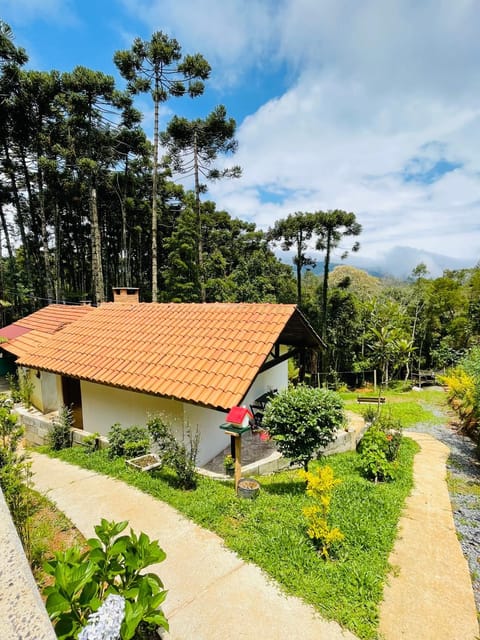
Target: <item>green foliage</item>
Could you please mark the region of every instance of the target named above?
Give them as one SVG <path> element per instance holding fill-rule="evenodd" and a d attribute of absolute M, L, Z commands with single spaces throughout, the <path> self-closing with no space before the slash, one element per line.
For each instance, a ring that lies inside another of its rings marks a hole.
<path fill-rule="evenodd" d="M 28 555 L 30 554 L 28 520 L 30 503 L 27 484 L 29 465 L 24 454 L 17 452 L 25 430 L 18 422 L 17 416 L 12 411 L 12 400 L 4 395 L 0 397 L 0 487 L 3 493 L 14 523 Z"/>
<path fill-rule="evenodd" d="M 480 459 L 480 347 L 475 347 L 468 352 L 456 367 L 440 378 L 443 384 L 447 386 L 447 398 L 450 405 L 458 414 L 462 422 L 464 429 L 474 438 L 477 443 L 477 454 Z"/>
<path fill-rule="evenodd" d="M 315 500 L 315 504 L 303 508 L 303 513 L 308 521 L 308 535 L 315 543 L 319 548 L 321 556 L 325 559 L 329 559 L 332 548 L 344 539 L 344 536 L 338 527 L 332 527 L 329 522 L 329 517 L 332 495 L 334 488 L 342 482 L 339 478 L 335 478 L 333 470 L 330 466 L 319 466 L 315 473 L 308 472 L 301 470 L 300 475 L 307 483 L 306 494 Z"/>
<path fill-rule="evenodd" d="M 375 485 L 363 477 L 358 468 L 358 455 L 354 452 L 330 456 L 327 461 L 342 482 L 335 490 L 335 498 L 331 504 L 331 519 L 345 535 L 341 549 L 342 555 L 338 562 L 324 562 L 319 559 L 317 550 L 305 534 L 305 519 L 301 510 L 310 501 L 305 492 L 305 482 L 298 477 L 298 471 L 282 472 L 262 477 L 262 491 L 255 501 L 237 500 L 230 484 L 200 476 L 196 492 L 182 491 L 177 487 L 175 475 L 167 466 L 150 474 L 141 474 L 126 467 L 121 459 L 109 460 L 104 449 L 87 456 L 77 447 L 54 455 L 73 464 L 118 478 L 167 503 L 198 524 L 215 532 L 223 538 L 227 547 L 239 554 L 244 560 L 257 564 L 286 590 L 311 604 L 326 618 L 335 620 L 364 640 L 375 640 L 378 636 L 378 607 L 389 570 L 388 558 L 396 536 L 398 519 L 405 499 L 412 487 L 412 468 L 414 455 L 419 447 L 410 439 L 405 437 L 400 448 L 396 481 Z M 315 471 L 316 462 L 311 462 L 311 470 Z"/>
<path fill-rule="evenodd" d="M 235 465 L 235 460 L 232 456 L 232 455 L 229 454 L 225 456 L 223 463 L 224 467 L 226 471 L 230 471 L 234 469 Z"/>
<path fill-rule="evenodd" d="M 362 409 L 362 415 L 364 418 L 366 422 L 371 423 L 377 418 L 379 411 L 379 410 L 378 406 L 370 405 L 368 405 L 363 408 Z"/>
<path fill-rule="evenodd" d="M 269 402 L 266 408 L 262 425 L 276 442 L 280 451 L 293 462 L 302 464 L 307 471 L 309 461 L 324 447 L 334 440 L 337 429 L 343 426 L 345 419 L 341 397 L 335 392 L 303 385 L 299 385 L 282 391 Z"/>
<path fill-rule="evenodd" d="M 107 436 L 109 444 L 108 449 L 108 455 L 111 459 L 119 457 L 122 458 L 132 458 L 146 454 L 150 447 L 150 439 L 148 430 L 144 427 L 135 425 L 123 428 L 119 423 L 115 423 L 111 428 Z"/>
<path fill-rule="evenodd" d="M 109 594 L 121 595 L 125 600 L 125 617 L 121 627 L 121 639 L 142 638 L 136 633 L 139 626 L 144 625 L 151 629 L 162 627 L 168 630 L 168 623 L 160 607 L 166 596 L 162 582 L 156 574 L 144 571 L 148 566 L 162 562 L 166 556 L 157 541 L 151 541 L 144 532 L 137 536 L 131 529 L 129 535 L 119 536 L 128 525 L 127 521 L 116 523 L 102 519 L 100 524 L 94 527 L 98 537 L 88 539 L 88 550 L 83 552 L 77 547 L 56 554 L 54 559 L 44 565 L 45 571 L 54 578 L 54 584 L 45 588 L 46 607 L 54 626 L 58 638 L 66 640 L 77 636 L 80 630 L 86 625 L 89 615 L 97 610 Z"/>
<path fill-rule="evenodd" d="M 86 453 L 88 454 L 92 453 L 97 450 L 99 443 L 99 439 L 100 435 L 97 431 L 84 437 L 82 444 Z"/>
<path fill-rule="evenodd" d="M 58 413 L 58 416 L 54 417 L 50 428 L 48 432 L 47 441 L 48 444 L 52 450 L 57 451 L 66 448 L 71 447 L 71 430 L 73 426 L 73 414 L 71 409 L 66 406 L 62 406 Z"/>
<path fill-rule="evenodd" d="M 360 466 L 366 477 L 375 481 L 386 481 L 394 479 L 397 466 L 395 462 L 397 458 L 399 449 L 402 439 L 402 435 L 397 422 L 392 420 L 388 414 L 381 414 L 365 434 L 359 444 L 357 449 L 360 454 Z"/>
<path fill-rule="evenodd" d="M 158 414 L 150 417 L 147 423 L 147 428 L 155 444 L 164 464 L 173 469 L 176 475 L 177 482 L 180 487 L 184 489 L 193 489 L 197 487 L 198 475 L 196 471 L 196 459 L 198 451 L 199 441 L 199 434 L 197 430 L 194 434 L 189 426 L 184 428 L 183 441 L 179 441 L 174 435 L 170 427 L 162 417 Z"/>
<path fill-rule="evenodd" d="M 17 374 L 13 373 L 6 374 L 6 379 L 9 385 L 10 393 L 11 398 L 14 403 L 18 403 L 21 402 L 21 396 L 19 379 Z"/>
<path fill-rule="evenodd" d="M 18 375 L 19 388 L 19 392 L 20 400 L 26 408 L 30 408 L 31 404 L 31 398 L 33 391 L 34 385 L 31 379 L 27 370 L 20 369 Z"/>

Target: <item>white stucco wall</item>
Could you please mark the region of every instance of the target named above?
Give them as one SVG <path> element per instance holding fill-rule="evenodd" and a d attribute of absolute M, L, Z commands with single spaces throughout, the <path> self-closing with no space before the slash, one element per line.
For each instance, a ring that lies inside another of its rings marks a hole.
<path fill-rule="evenodd" d="M 36 370 L 20 367 L 18 372 L 20 377 L 25 377 L 27 384 L 31 384 L 32 388 L 30 398 L 30 400 L 33 406 L 40 411 L 45 412 L 40 379 L 36 375 Z"/>
<path fill-rule="evenodd" d="M 55 374 L 41 370 L 40 375 L 41 390 L 43 401 L 43 412 L 46 413 L 56 410 L 62 405 L 61 396 L 61 377 Z"/>
<path fill-rule="evenodd" d="M 190 426 L 193 432 L 198 429 L 200 436 L 197 464 L 201 466 L 206 463 L 219 453 L 226 447 L 229 446 L 230 440 L 219 427 L 225 420 L 227 413 L 210 409 L 195 405 L 185 404 L 184 408 L 185 424 Z"/>
<path fill-rule="evenodd" d="M 183 417 L 183 407 L 181 402 L 92 383 L 85 381 L 81 381 L 81 386 L 83 417 L 83 425 L 85 430 L 92 432 L 98 432 L 102 435 L 107 435 L 113 424 L 118 423 L 124 427 L 135 425 L 145 425 L 150 414 L 163 413 L 167 415 L 181 426 Z"/>
<path fill-rule="evenodd" d="M 207 462 L 229 444 L 225 435 L 218 427 L 224 422 L 226 413 L 159 397 L 109 387 L 88 382 L 82 380 L 81 385 L 84 429 L 90 432 L 98 432 L 102 435 L 106 435 L 114 423 L 118 422 L 121 426 L 126 427 L 136 424 L 145 425 L 149 415 L 157 413 L 161 413 L 167 417 L 177 436 L 182 438 L 184 426 L 190 426 L 193 433 L 198 429 L 200 436 L 199 448 L 197 463 L 201 465 Z"/>
<path fill-rule="evenodd" d="M 259 374 L 255 380 L 252 386 L 244 398 L 241 404 L 248 407 L 256 398 L 273 389 L 280 391 L 288 386 L 288 361 L 284 361 L 273 367 Z"/>

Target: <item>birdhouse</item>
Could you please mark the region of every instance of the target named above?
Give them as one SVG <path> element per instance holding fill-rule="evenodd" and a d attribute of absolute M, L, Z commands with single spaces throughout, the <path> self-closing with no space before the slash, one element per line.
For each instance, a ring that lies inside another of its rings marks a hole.
<path fill-rule="evenodd" d="M 249 427 L 250 420 L 253 419 L 253 415 L 248 409 L 244 407 L 236 406 L 231 409 L 227 415 L 226 422 L 237 428 L 245 428 Z"/>

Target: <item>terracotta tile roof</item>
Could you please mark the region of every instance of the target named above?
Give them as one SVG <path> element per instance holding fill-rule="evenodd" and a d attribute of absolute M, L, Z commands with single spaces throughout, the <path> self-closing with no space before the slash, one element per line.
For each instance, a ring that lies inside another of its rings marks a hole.
<path fill-rule="evenodd" d="M 77 306 L 53 304 L 43 308 L 7 326 L 0 329 L 0 337 L 6 338 L 8 342 L 0 344 L 2 348 L 19 357 L 29 354 L 54 334 L 85 315 L 93 309 L 89 306 Z"/>
<path fill-rule="evenodd" d="M 318 344 L 319 339 L 294 305 L 213 303 L 209 304 L 155 304 L 149 303 L 123 304 L 107 303 L 91 311 L 53 335 L 41 345 L 22 355 L 19 364 L 108 385 L 169 397 L 226 410 L 240 403 L 274 345 L 283 334 L 296 337 L 298 343 Z"/>

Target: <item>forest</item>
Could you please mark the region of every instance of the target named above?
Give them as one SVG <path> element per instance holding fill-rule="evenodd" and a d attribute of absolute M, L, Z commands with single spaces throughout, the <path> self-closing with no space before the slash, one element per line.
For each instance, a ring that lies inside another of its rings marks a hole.
<path fill-rule="evenodd" d="M 260 302 L 297 303 L 329 347 L 321 361 L 312 360 L 308 365 L 313 376 L 326 375 L 331 383 L 358 383 L 377 369 L 383 382 L 409 380 L 418 369 L 442 369 L 460 361 L 480 340 L 480 265 L 431 278 L 424 264 L 418 264 L 407 281 L 378 278 L 340 262 L 351 251 L 360 250 L 362 228 L 354 213 L 342 211 L 293 212 L 264 231 L 219 209 L 207 196 L 209 181 L 239 178 L 242 168 L 236 165 L 224 168 L 224 160 L 236 153 L 235 123 L 221 104 L 203 119 L 190 120 L 175 115 L 162 132 L 159 128 L 159 109 L 165 101 L 174 110 L 176 100 L 193 99 L 201 94 L 212 70 L 201 54 L 184 54 L 178 42 L 159 31 L 146 41 L 135 38 L 130 49 L 114 52 L 113 58 L 126 89 L 117 88 L 114 77 L 78 65 L 70 72 L 29 70 L 27 52 L 16 45 L 10 26 L 0 20 L 0 302 L 3 326 L 49 303 L 98 304 L 110 299 L 113 286 L 138 287 L 142 302 Z M 153 131 L 146 132 L 133 99 L 141 93 L 150 97 L 154 118 Z M 316 276 L 311 250 L 322 256 L 322 273 Z M 183 187 L 180 178 L 190 178 L 193 189 Z"/>

